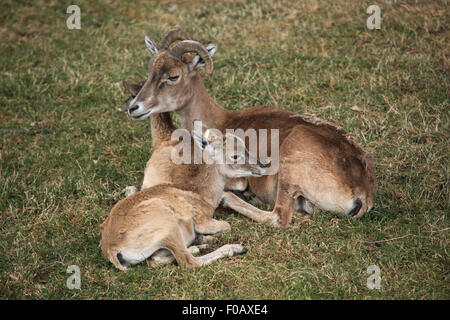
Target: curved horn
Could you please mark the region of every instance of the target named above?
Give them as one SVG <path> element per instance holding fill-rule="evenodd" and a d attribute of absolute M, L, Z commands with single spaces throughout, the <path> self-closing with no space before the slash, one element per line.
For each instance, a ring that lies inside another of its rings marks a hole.
<path fill-rule="evenodd" d="M 164 37 L 161 41 L 158 47 L 159 47 L 160 50 L 166 49 L 167 50 L 172 43 L 178 40 L 189 40 L 190 36 L 179 28 L 175 28 L 175 29 L 170 30 Z"/>
<path fill-rule="evenodd" d="M 170 51 L 171 54 L 179 59 L 185 53 L 189 53 L 193 52 L 198 54 L 202 58 L 205 63 L 205 70 L 206 74 L 205 79 L 208 80 L 213 71 L 213 61 L 206 48 L 200 43 L 196 41 L 188 40 L 184 40 L 184 41 L 177 43 Z"/>

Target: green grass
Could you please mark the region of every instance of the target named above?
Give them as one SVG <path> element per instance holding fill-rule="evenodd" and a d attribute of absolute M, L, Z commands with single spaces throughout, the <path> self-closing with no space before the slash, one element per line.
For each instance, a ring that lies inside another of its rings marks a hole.
<path fill-rule="evenodd" d="M 261 1 L 233 1 L 164 3 L 137 1 L 131 3 L 76 1 L 81 8 L 81 30 L 67 30 L 65 9 L 74 2 L 2 1 L 0 13 L 0 129 L 49 129 L 52 133 L 31 135 L 4 133 L 0 136 L 0 297 L 4 299 L 262 299 L 450 299 L 448 243 L 449 215 L 449 49 L 449 13 L 447 1 L 379 1 L 382 17 L 381 30 L 366 30 L 368 1 L 335 1 Z M 150 268 L 144 263 L 125 273 L 116 270 L 102 255 L 98 245 L 100 237 L 99 226 L 115 203 L 124 197 L 123 187 L 141 184 L 145 164 L 152 152 L 149 122 L 133 122 L 117 109 L 128 96 L 120 84 L 124 78 L 139 80 L 145 77 L 149 55 L 142 41 L 145 33 L 157 42 L 173 25 L 180 25 L 198 41 L 219 43 L 213 78 L 205 84 L 213 98 L 228 109 L 239 109 L 259 104 L 277 106 L 301 113 L 311 113 L 336 123 L 355 135 L 362 146 L 373 155 L 376 165 L 377 195 L 376 208 L 358 221 L 321 211 L 308 221 L 299 217 L 287 230 L 258 225 L 235 213 L 219 210 L 218 216 L 230 222 L 233 231 L 220 235 L 217 245 L 242 242 L 249 250 L 245 255 L 225 259 L 204 268 L 186 269 L 173 265 Z M 68 290 L 66 268 L 74 263 L 81 268 L 81 290 Z M 368 290 L 366 268 L 373 264 L 381 267 L 381 290 Z"/>

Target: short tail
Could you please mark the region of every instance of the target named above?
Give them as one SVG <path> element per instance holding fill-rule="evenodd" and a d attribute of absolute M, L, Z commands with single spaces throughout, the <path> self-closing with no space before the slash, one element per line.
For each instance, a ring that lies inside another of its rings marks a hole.
<path fill-rule="evenodd" d="M 353 217 L 359 214 L 363 206 L 363 203 L 361 199 L 359 198 L 357 198 L 353 203 L 352 208 L 346 213 L 349 215 Z"/>
<path fill-rule="evenodd" d="M 347 212 L 348 215 L 352 217 L 359 217 L 369 211 L 373 208 L 373 201 L 367 197 L 358 197 L 353 203 L 351 207 Z"/>
<path fill-rule="evenodd" d="M 121 253 L 116 251 L 117 250 L 108 250 L 108 256 L 110 261 L 119 269 L 123 271 L 127 270 L 127 268 L 129 265 L 123 258 L 122 254 Z"/>

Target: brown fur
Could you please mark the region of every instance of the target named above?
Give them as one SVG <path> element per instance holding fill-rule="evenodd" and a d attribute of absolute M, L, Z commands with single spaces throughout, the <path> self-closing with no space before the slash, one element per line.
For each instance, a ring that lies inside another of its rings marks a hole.
<path fill-rule="evenodd" d="M 146 169 L 146 176 L 150 176 L 149 187 L 122 200 L 113 207 L 109 216 L 101 226 L 102 232 L 102 239 L 100 245 L 105 256 L 119 269 L 126 270 L 128 265 L 137 263 L 151 256 L 161 249 L 168 249 L 181 265 L 191 266 L 208 264 L 221 257 L 232 255 L 243 252 L 243 247 L 239 245 L 226 245 L 211 253 L 202 257 L 194 258 L 187 248 L 195 238 L 196 234 L 213 234 L 231 228 L 227 222 L 212 219 L 213 213 L 222 198 L 227 178 L 222 168 L 229 165 L 198 165 L 176 166 L 171 162 L 170 152 L 176 143 L 169 140 L 171 136 L 169 133 L 173 125 L 169 114 L 152 115 L 152 133 L 158 138 L 158 142 L 154 144 L 155 149 Z M 249 176 L 252 172 L 264 169 L 248 163 L 239 165 L 240 169 L 246 170 Z M 123 265 L 119 259 L 119 253 L 124 261 Z M 225 144 L 217 147 L 225 148 Z"/>
<path fill-rule="evenodd" d="M 164 76 L 157 72 L 151 61 L 149 65 L 149 78 L 134 101 L 141 103 L 139 113 L 151 110 L 156 113 L 161 112 L 174 111 L 179 115 L 183 127 L 191 131 L 193 119 L 201 119 L 206 126 L 224 131 L 226 129 L 280 129 L 280 167 L 276 179 L 267 176 L 248 179 L 250 190 L 263 200 L 275 205 L 273 212 L 279 215 L 283 226 L 290 224 L 296 199 L 300 196 L 322 208 L 346 213 L 351 211 L 358 198 L 362 201 L 362 206 L 355 216 L 359 217 L 374 206 L 375 190 L 374 167 L 369 155 L 365 153 L 353 137 L 338 126 L 309 115 L 300 115 L 281 109 L 266 107 L 256 107 L 233 111 L 225 110 L 212 100 L 206 90 L 199 73 L 191 67 L 189 63 L 168 55 L 162 56 L 158 54 L 155 59 L 160 61 L 164 60 L 165 74 L 176 74 L 181 78 L 176 84 L 159 88 L 155 84 L 164 80 Z"/>

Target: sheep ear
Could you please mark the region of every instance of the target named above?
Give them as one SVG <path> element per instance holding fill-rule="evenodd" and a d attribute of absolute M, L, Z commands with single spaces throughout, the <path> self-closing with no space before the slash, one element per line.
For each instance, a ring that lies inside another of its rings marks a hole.
<path fill-rule="evenodd" d="M 205 66 L 205 63 L 202 58 L 198 55 L 196 55 L 193 59 L 191 63 L 193 69 L 197 69 L 196 68 Z M 218 47 L 216 44 L 208 44 L 206 47 L 207 50 L 212 59 L 213 55 L 214 56 L 217 51 Z"/>
<path fill-rule="evenodd" d="M 216 44 L 211 43 L 206 46 L 206 48 L 208 51 L 211 57 L 213 57 L 217 51 L 218 49 L 218 45 Z"/>
<path fill-rule="evenodd" d="M 138 94 L 142 87 L 142 85 L 141 84 L 137 84 L 130 80 L 127 79 L 123 81 L 123 83 L 124 87 L 128 90 L 130 94 L 134 97 Z"/>
<path fill-rule="evenodd" d="M 158 49 L 155 43 L 146 35 L 145 38 L 145 43 L 148 50 L 154 55 L 156 55 L 158 53 Z"/>

